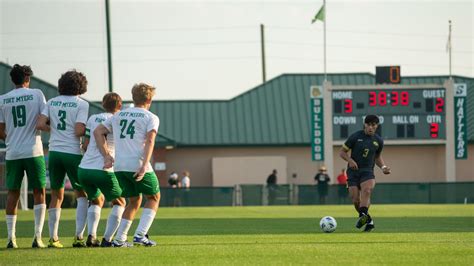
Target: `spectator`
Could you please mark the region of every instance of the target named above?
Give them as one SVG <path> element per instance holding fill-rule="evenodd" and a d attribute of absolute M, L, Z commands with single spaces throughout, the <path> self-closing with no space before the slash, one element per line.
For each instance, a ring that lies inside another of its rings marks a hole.
<path fill-rule="evenodd" d="M 320 204 L 325 204 L 326 198 L 328 194 L 328 186 L 330 179 L 327 173 L 327 169 L 324 165 L 320 167 L 319 172 L 315 177 L 315 179 L 317 183 L 318 192 L 320 201 Z"/>
<path fill-rule="evenodd" d="M 185 171 L 181 174 L 183 174 L 183 176 L 181 180 L 181 187 L 186 188 L 190 188 L 190 175 L 189 171 Z"/>
<path fill-rule="evenodd" d="M 177 206 L 181 205 L 181 201 L 179 193 L 179 192 L 175 189 L 180 187 L 179 177 L 177 173 L 173 171 L 170 175 L 168 181 L 169 186 L 173 189 L 167 190 L 168 192 L 169 190 L 169 199 L 172 199 L 172 206 L 176 207 Z"/>
<path fill-rule="evenodd" d="M 337 177 L 338 185 L 338 189 L 339 203 L 343 203 L 345 199 L 347 196 L 347 175 L 344 167 L 341 171 L 341 172 Z"/>
<path fill-rule="evenodd" d="M 277 190 L 277 170 L 275 169 L 271 172 L 273 173 L 269 175 L 266 181 L 268 190 L 268 204 L 270 205 L 274 205 L 276 200 Z"/>
<path fill-rule="evenodd" d="M 168 183 L 171 188 L 175 188 L 179 187 L 179 185 L 178 174 L 176 172 L 172 172 L 169 177 L 168 182 Z"/>
<path fill-rule="evenodd" d="M 182 191 L 184 206 L 189 206 L 190 204 L 190 199 L 189 201 L 190 194 L 189 196 L 190 190 L 190 183 L 191 185 L 190 179 L 190 175 L 189 171 L 183 171 L 182 176 L 183 174 L 183 176 L 181 180 L 181 188 L 184 188 L 184 190 Z"/>

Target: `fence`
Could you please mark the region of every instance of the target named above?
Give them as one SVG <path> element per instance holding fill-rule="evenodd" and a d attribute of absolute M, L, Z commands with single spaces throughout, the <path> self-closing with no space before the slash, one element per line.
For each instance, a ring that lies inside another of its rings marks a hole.
<path fill-rule="evenodd" d="M 346 189 L 338 185 L 329 186 L 327 196 L 321 197 L 316 186 L 312 185 L 282 185 L 271 188 L 263 185 L 239 185 L 234 187 L 194 187 L 186 189 L 161 188 L 161 199 L 160 206 L 166 207 L 177 206 L 251 206 L 280 205 L 310 205 L 333 204 L 350 204 Z M 450 203 L 474 203 L 474 182 L 458 182 L 456 183 L 381 183 L 377 184 L 372 197 L 372 204 L 411 204 Z M 75 207 L 76 202 L 72 191 L 66 191 L 63 204 L 63 208 Z M 0 209 L 5 208 L 6 198 L 6 188 L 0 188 Z M 31 191 L 28 198 L 28 207 L 32 209 L 33 201 Z M 49 192 L 47 192 L 47 203 L 49 200 Z"/>

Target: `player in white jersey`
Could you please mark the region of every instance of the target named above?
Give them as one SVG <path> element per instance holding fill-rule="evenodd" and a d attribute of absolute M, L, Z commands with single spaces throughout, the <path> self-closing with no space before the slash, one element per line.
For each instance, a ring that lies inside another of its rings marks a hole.
<path fill-rule="evenodd" d="M 15 89 L 5 94 L 0 96 L 0 139 L 5 140 L 6 146 L 6 181 L 8 192 L 6 210 L 6 218 L 8 233 L 8 241 L 7 248 L 17 248 L 16 239 L 16 230 L 17 208 L 20 195 L 20 189 L 25 170 L 28 178 L 28 188 L 33 190 L 35 225 L 35 233 L 32 247 L 37 248 L 41 248 L 45 247 L 41 239 L 42 230 L 44 223 L 46 206 L 45 201 L 45 195 L 46 173 L 43 149 L 40 133 L 35 127 L 39 115 L 46 102 L 43 93 L 38 89 L 29 89 L 30 79 L 33 73 L 29 66 L 22 66 L 15 64 L 10 72 L 11 80 L 15 85 Z"/>
<path fill-rule="evenodd" d="M 85 140 L 83 146 L 86 150 L 78 170 L 79 181 L 87 193 L 90 204 L 87 217 L 88 223 L 88 237 L 86 243 L 87 247 L 111 247 L 112 238 L 118 228 L 125 206 L 125 200 L 121 197 L 122 191 L 112 168 L 104 169 L 104 159 L 97 146 L 93 133 L 96 127 L 112 116 L 121 109 L 122 103 L 121 97 L 115 93 L 108 93 L 103 97 L 102 104 L 106 112 L 91 116 L 87 122 Z M 101 209 L 104 203 L 104 196 L 107 201 L 113 204 L 112 210 L 108 218 L 104 236 L 101 242 L 97 240 L 97 229 L 100 219 Z M 113 134 L 109 133 L 106 138 L 106 147 L 111 156 L 114 157 L 114 141 Z"/>
<path fill-rule="evenodd" d="M 48 164 L 50 176 L 51 190 L 51 199 L 48 210 L 49 218 L 48 222 L 49 226 L 50 236 L 49 247 L 54 247 L 58 248 L 62 247 L 58 237 L 58 229 L 62 202 L 64 195 L 64 186 L 66 173 L 74 189 L 77 200 L 76 225 L 76 230 L 73 247 L 84 247 L 86 246 L 83 234 L 85 228 L 87 216 L 88 203 L 85 192 L 78 181 L 77 172 L 82 156 L 80 145 L 80 137 L 85 135 L 85 125 L 87 121 L 89 104 L 84 100 L 78 97 L 87 91 L 87 79 L 82 73 L 75 70 L 65 72 L 58 81 L 58 90 L 60 95 L 49 100 L 38 121 L 38 127 L 44 130 L 50 129 L 49 154 L 49 159 Z"/>
<path fill-rule="evenodd" d="M 141 203 L 141 193 L 147 198 L 139 224 L 134 235 L 133 244 L 148 246 L 156 246 L 155 242 L 149 239 L 147 234 L 156 214 L 159 205 L 160 195 L 159 183 L 150 162 L 159 125 L 159 118 L 148 110 L 152 102 L 155 88 L 147 84 L 139 83 L 132 88 L 132 94 L 134 106 L 121 111 L 99 125 L 94 132 L 97 144 L 104 159 L 104 168 L 113 167 L 123 191 L 122 196 L 129 199 L 129 203 L 125 209 L 116 235 L 112 243 L 116 247 L 128 247 L 133 245 L 126 242 L 127 234 L 137 211 Z M 116 152 L 115 158 L 105 149 L 106 134 L 113 133 Z"/>

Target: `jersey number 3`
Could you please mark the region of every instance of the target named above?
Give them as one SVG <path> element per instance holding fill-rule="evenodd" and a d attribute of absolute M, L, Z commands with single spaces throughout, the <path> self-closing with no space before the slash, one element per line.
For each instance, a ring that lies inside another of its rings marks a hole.
<path fill-rule="evenodd" d="M 62 131 L 66 130 L 66 120 L 65 122 L 66 116 L 66 111 L 62 110 L 59 110 L 58 115 L 59 119 L 59 123 L 57 124 L 57 128 L 58 130 L 62 130 Z"/>
<path fill-rule="evenodd" d="M 366 148 L 366 149 L 363 150 L 363 156 L 365 159 L 368 155 L 369 151 L 370 150 Z"/>

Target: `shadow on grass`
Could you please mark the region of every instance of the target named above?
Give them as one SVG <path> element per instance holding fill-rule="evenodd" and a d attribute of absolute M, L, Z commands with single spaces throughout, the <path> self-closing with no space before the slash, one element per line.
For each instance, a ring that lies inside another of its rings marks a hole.
<path fill-rule="evenodd" d="M 310 234 L 318 232 L 319 223 L 319 219 L 305 218 L 217 218 L 215 219 L 156 219 L 149 232 L 150 235 L 172 236 L 187 235 L 232 235 L 255 234 Z M 374 218 L 376 229 L 373 233 L 411 233 L 434 232 L 438 233 L 443 232 L 474 232 L 474 217 L 393 217 L 389 218 Z M 355 228 L 356 218 L 336 218 L 338 223 L 337 233 L 352 233 L 360 231 Z M 17 221 L 17 237 L 29 237 L 33 235 L 34 221 Z M 75 231 L 75 220 L 60 221 L 59 232 L 60 237 L 72 237 Z M 101 236 L 105 230 L 106 220 L 102 219 L 99 226 L 98 232 Z M 138 223 L 139 216 L 134 221 L 128 235 L 132 235 Z M 48 225 L 46 220 L 43 235 L 48 236 Z M 6 230 L 1 230 L 0 234 L 0 238 L 6 238 Z M 85 233 L 87 236 L 87 228 Z"/>

